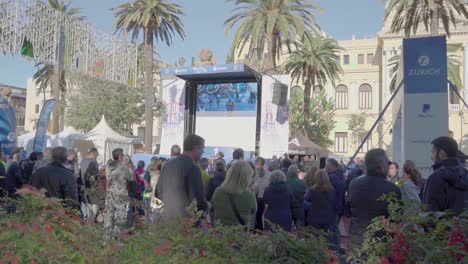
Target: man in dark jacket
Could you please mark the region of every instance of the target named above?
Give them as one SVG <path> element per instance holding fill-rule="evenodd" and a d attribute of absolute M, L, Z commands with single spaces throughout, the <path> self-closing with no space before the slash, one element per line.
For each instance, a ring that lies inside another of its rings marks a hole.
<path fill-rule="evenodd" d="M 432 159 L 434 162 L 433 168 L 434 172 L 428 177 L 423 197 L 423 203 L 427 205 L 429 210 L 434 211 L 439 211 L 452 210 L 455 214 L 459 214 L 468 208 L 468 171 L 459 162 L 457 158 L 458 148 L 457 142 L 451 138 L 447 137 L 439 137 L 432 142 Z"/>
<path fill-rule="evenodd" d="M 330 179 L 330 183 L 331 183 L 335 191 L 334 200 L 335 209 L 337 213 L 337 218 L 335 222 L 331 226 L 331 230 L 333 234 L 332 241 L 339 250 L 340 246 L 340 239 L 339 224 L 340 220 L 344 213 L 344 208 L 345 200 L 344 198 L 346 186 L 345 178 L 343 172 L 340 168 L 339 164 L 336 160 L 332 158 L 328 158 L 325 164 L 325 168 L 327 172 Z"/>
<path fill-rule="evenodd" d="M 52 150 L 52 163 L 51 163 L 45 167 L 38 169 L 33 175 L 31 179 L 31 185 L 39 189 L 45 188 L 47 191 L 47 196 L 62 199 L 67 207 L 73 208 L 77 209 L 78 201 L 76 178 L 73 172 L 65 168 L 64 166 L 67 160 L 67 150 L 63 147 L 57 147 Z"/>
<path fill-rule="evenodd" d="M 351 254 L 356 254 L 362 246 L 364 234 L 372 219 L 379 216 L 389 216 L 388 203 L 378 200 L 385 194 L 396 193 L 399 198 L 401 197 L 400 189 L 392 183 L 386 180 L 389 167 L 389 160 L 384 150 L 380 149 L 372 149 L 366 153 L 364 162 L 367 173 L 362 176 L 357 178 L 350 182 L 348 198 L 351 214 L 351 222 L 348 247 Z"/>
<path fill-rule="evenodd" d="M 194 134 L 189 134 L 184 140 L 183 149 L 183 153 L 179 156 L 168 161 L 163 168 L 155 190 L 155 197 L 159 198 L 164 203 L 163 219 L 168 220 L 174 219 L 180 217 L 187 216 L 186 209 L 190 205 L 195 198 L 197 205 L 197 210 L 206 211 L 206 204 L 200 168 L 196 164 L 200 159 L 204 151 L 205 143 L 204 139 L 199 136 Z"/>
<path fill-rule="evenodd" d="M 305 222 L 304 207 L 304 198 L 306 190 L 306 186 L 304 182 L 298 178 L 299 170 L 298 165 L 292 165 L 288 167 L 287 176 L 287 183 L 292 193 L 292 213 L 293 221 L 298 231 L 302 232 Z"/>
<path fill-rule="evenodd" d="M 224 181 L 226 177 L 226 165 L 224 161 L 225 160 L 220 159 L 215 162 L 215 169 L 214 176 L 208 180 L 206 192 L 205 196 L 207 201 L 211 202 L 211 200 L 213 196 L 215 191 Z M 215 208 L 211 207 L 210 212 L 210 219 L 212 224 L 216 223 L 215 222 L 214 216 L 214 209 Z"/>

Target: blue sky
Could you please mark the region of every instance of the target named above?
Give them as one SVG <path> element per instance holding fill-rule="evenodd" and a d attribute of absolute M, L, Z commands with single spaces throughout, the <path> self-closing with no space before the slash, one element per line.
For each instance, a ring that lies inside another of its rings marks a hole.
<path fill-rule="evenodd" d="M 165 61 L 173 63 L 181 56 L 185 57 L 189 64 L 192 57 L 198 57 L 199 51 L 203 48 L 211 48 L 219 63 L 224 63 L 231 44 L 232 34 L 226 37 L 223 24 L 226 18 L 230 16 L 233 4 L 222 0 L 172 0 L 182 6 L 186 14 L 183 20 L 187 37 L 184 41 L 176 37 L 172 46 L 168 47 L 164 44 L 157 44 L 158 52 Z M 383 1 L 379 0 L 312 0 L 313 3 L 323 8 L 322 12 L 315 12 L 318 23 L 329 35 L 339 40 L 350 39 L 353 34 L 358 38 L 373 37 L 379 32 L 382 26 L 384 7 Z M 109 9 L 126 0 L 72 0 L 72 6 L 82 8 L 83 15 L 87 16 L 89 23 L 98 28 L 113 33 L 114 13 Z M 8 56 L 0 56 L 0 83 L 22 87 L 26 87 L 26 80 L 32 76 L 35 71 L 34 64 L 19 56 Z"/>

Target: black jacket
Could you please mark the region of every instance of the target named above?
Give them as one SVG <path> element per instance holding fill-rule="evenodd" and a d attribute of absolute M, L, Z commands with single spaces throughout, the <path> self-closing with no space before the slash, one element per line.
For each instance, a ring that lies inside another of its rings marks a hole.
<path fill-rule="evenodd" d="M 215 172 L 214 176 L 211 178 L 209 180 L 207 184 L 206 195 L 205 194 L 206 198 L 207 201 L 211 201 L 211 200 L 216 189 L 222 184 L 225 179 L 226 175 L 226 172 Z"/>
<path fill-rule="evenodd" d="M 336 222 L 337 216 L 337 211 L 335 205 L 335 192 L 336 191 L 332 190 L 328 192 L 315 190 L 316 189 L 311 189 L 307 192 L 306 199 L 309 203 L 310 201 L 311 206 L 308 211 L 307 218 L 308 224 L 312 225 L 316 224 L 321 225 L 330 225 Z"/>
<path fill-rule="evenodd" d="M 39 169 L 36 173 L 34 173 L 31 179 L 31 185 L 39 189 L 44 188 L 47 190 L 47 196 L 56 198 L 63 199 L 67 207 L 76 208 L 77 202 L 78 201 L 76 179 L 74 173 L 61 165 L 61 164 L 54 162 L 47 166 Z"/>
<path fill-rule="evenodd" d="M 453 210 L 456 214 L 460 214 L 463 210 L 468 208 L 468 171 L 459 163 L 457 159 L 448 159 L 436 163 L 432 166 L 434 171 L 428 178 L 423 197 L 423 202 L 427 205 L 429 210 L 434 211 L 438 211 Z"/>
<path fill-rule="evenodd" d="M 386 180 L 386 175 L 381 174 L 374 176 L 364 175 L 355 179 L 350 183 L 348 196 L 351 215 L 350 242 L 358 245 L 362 244 L 364 234 L 372 219 L 379 216 L 387 216 L 389 215 L 387 203 L 379 200 L 384 194 L 396 193 L 399 198 L 401 198 L 401 191 L 396 185 Z"/>
<path fill-rule="evenodd" d="M 18 161 L 13 161 L 9 166 L 7 170 L 6 177 L 6 187 L 8 192 L 8 196 L 11 197 L 15 197 L 16 190 L 21 188 L 23 184 L 27 183 L 24 178 L 23 170 L 20 165 Z"/>
<path fill-rule="evenodd" d="M 6 194 L 6 168 L 0 163 L 0 198 L 5 196 Z"/>

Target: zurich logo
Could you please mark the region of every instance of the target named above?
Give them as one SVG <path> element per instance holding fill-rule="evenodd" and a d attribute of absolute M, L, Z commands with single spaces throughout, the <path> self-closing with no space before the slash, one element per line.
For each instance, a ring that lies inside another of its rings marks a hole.
<path fill-rule="evenodd" d="M 431 109 L 431 105 L 429 104 L 423 104 L 423 107 L 422 112 L 424 113 L 428 113 Z"/>
<path fill-rule="evenodd" d="M 429 56 L 420 56 L 418 59 L 418 64 L 423 67 L 428 66 L 430 62 L 430 60 Z"/>

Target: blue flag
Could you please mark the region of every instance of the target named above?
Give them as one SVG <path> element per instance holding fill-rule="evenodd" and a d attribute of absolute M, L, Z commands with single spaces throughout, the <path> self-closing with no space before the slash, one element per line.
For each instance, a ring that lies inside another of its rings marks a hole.
<path fill-rule="evenodd" d="M 42 152 L 44 151 L 46 146 L 47 140 L 47 130 L 50 118 L 56 103 L 54 99 L 51 99 L 46 101 L 41 110 L 41 112 L 38 121 L 35 138 L 34 140 L 33 151 Z"/>
<path fill-rule="evenodd" d="M 15 111 L 4 97 L 0 96 L 0 149 L 2 149 L 6 155 L 11 155 L 13 150 L 16 146 L 16 122 Z"/>

